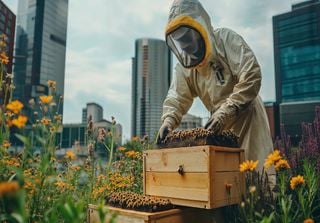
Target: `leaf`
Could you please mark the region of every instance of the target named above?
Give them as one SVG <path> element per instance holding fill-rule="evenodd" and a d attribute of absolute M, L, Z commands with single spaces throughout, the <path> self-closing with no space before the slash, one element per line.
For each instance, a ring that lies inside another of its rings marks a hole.
<path fill-rule="evenodd" d="M 26 137 L 22 135 L 18 134 L 15 134 L 15 135 L 20 141 L 24 143 L 24 145 L 29 146 L 31 145 L 30 140 Z"/>
<path fill-rule="evenodd" d="M 17 213 L 12 213 L 11 215 L 16 221 L 20 223 L 24 223 L 25 222 L 23 218 L 24 217 Z"/>

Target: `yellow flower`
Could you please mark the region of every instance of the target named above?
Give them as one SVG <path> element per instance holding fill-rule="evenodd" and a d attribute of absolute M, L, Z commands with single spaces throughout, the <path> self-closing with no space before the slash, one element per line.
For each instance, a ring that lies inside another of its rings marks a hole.
<path fill-rule="evenodd" d="M 17 182 L 15 181 L 11 182 L 1 182 L 0 185 L 0 197 L 2 197 L 4 195 L 11 194 L 18 191 L 20 188 Z"/>
<path fill-rule="evenodd" d="M 28 119 L 26 116 L 20 115 L 19 115 L 17 119 L 13 119 L 12 121 L 12 125 L 14 125 L 19 128 L 23 128 L 25 125 Z"/>
<path fill-rule="evenodd" d="M 282 157 L 279 150 L 275 150 L 272 154 L 269 154 L 269 155 L 265 161 L 264 166 L 266 167 L 264 168 L 268 168 L 272 165 L 273 165 L 281 159 L 282 159 Z"/>
<path fill-rule="evenodd" d="M 282 159 L 278 161 L 275 165 L 275 169 L 278 170 L 286 169 L 290 169 L 290 166 L 288 162 L 286 161 L 288 160 L 284 160 Z"/>
<path fill-rule="evenodd" d="M 251 171 L 252 171 L 256 168 L 259 161 L 248 160 L 246 161 L 241 164 L 240 165 L 240 172 Z"/>
<path fill-rule="evenodd" d="M 0 159 L 0 163 L 2 163 L 8 166 L 11 166 L 20 167 L 20 163 L 18 159 L 9 157 L 4 157 L 1 161 Z"/>
<path fill-rule="evenodd" d="M 310 218 L 306 219 L 305 219 L 303 223 L 314 223 L 314 220 Z"/>
<path fill-rule="evenodd" d="M 81 169 L 81 167 L 79 166 L 71 166 L 70 169 L 76 171 L 82 170 Z"/>
<path fill-rule="evenodd" d="M 51 122 L 51 120 L 45 117 L 43 118 L 42 118 L 40 122 L 45 125 L 49 125 Z"/>
<path fill-rule="evenodd" d="M 136 137 L 132 137 L 132 141 L 137 142 L 141 141 L 140 140 L 140 139 L 137 135 Z"/>
<path fill-rule="evenodd" d="M 290 181 L 290 186 L 293 191 L 296 187 L 297 187 L 304 184 L 305 182 L 304 177 L 300 175 L 299 175 L 295 177 L 292 177 Z"/>
<path fill-rule="evenodd" d="M 56 82 L 52 80 L 48 80 L 48 82 L 47 83 L 49 87 L 54 87 L 56 84 Z"/>
<path fill-rule="evenodd" d="M 250 194 L 251 193 L 255 193 L 256 191 L 256 186 L 250 186 L 249 189 Z"/>
<path fill-rule="evenodd" d="M 15 113 L 16 114 L 18 114 L 21 110 L 23 108 L 23 104 L 18 100 L 14 100 L 16 101 L 13 101 L 8 104 L 7 104 L 6 108 L 11 111 Z"/>
<path fill-rule="evenodd" d="M 9 148 L 11 145 L 9 141 L 5 140 L 4 139 L 2 146 L 5 148 Z"/>
<path fill-rule="evenodd" d="M 76 156 L 73 151 L 67 151 L 64 157 L 71 160 L 75 159 Z"/>
<path fill-rule="evenodd" d="M 59 190 L 64 190 L 68 189 L 72 190 L 73 188 L 71 185 L 62 181 L 57 181 L 55 184 Z"/>
<path fill-rule="evenodd" d="M 135 158 L 139 156 L 139 152 L 137 152 L 130 150 L 132 151 L 129 151 L 125 153 L 128 157 Z"/>
<path fill-rule="evenodd" d="M 124 147 L 119 147 L 118 151 L 119 150 L 121 152 L 126 150 L 126 148 Z"/>
<path fill-rule="evenodd" d="M 56 121 L 60 122 L 62 119 L 62 115 L 55 115 L 54 118 Z"/>
<path fill-rule="evenodd" d="M 0 48 L 1 48 L 5 49 L 7 45 L 5 41 L 1 40 L 0 39 Z M 1 39 L 1 35 L 0 38 Z"/>
<path fill-rule="evenodd" d="M 23 187 L 27 190 L 35 190 L 36 189 L 36 185 L 30 181 L 26 181 L 25 180 L 24 185 Z"/>
<path fill-rule="evenodd" d="M 0 55 L 0 60 L 2 64 L 8 64 L 9 62 L 9 57 L 4 53 L 6 52 L 2 52 Z"/>
<path fill-rule="evenodd" d="M 50 104 L 52 102 L 53 98 L 53 96 L 49 96 L 43 95 L 38 97 L 40 98 L 40 101 L 44 104 Z"/>

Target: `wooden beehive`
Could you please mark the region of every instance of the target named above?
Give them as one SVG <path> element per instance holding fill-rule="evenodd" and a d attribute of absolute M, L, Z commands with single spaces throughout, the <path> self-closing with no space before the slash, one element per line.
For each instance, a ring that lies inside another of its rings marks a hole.
<path fill-rule="evenodd" d="M 245 188 L 244 174 L 239 171 L 239 164 L 244 161 L 244 150 L 237 148 L 232 148 L 213 146 L 196 146 L 194 147 L 175 148 L 169 149 L 149 150 L 144 153 L 144 194 L 156 196 L 170 199 L 173 204 L 177 205 L 210 209 L 226 206 L 241 202 L 241 196 L 244 192 Z"/>
<path fill-rule="evenodd" d="M 105 222 L 100 222 L 99 215 L 97 210 L 97 206 L 91 204 L 88 206 L 87 223 L 108 223 L 112 214 L 116 212 L 116 222 L 119 223 L 200 223 L 208 223 L 223 222 L 223 220 L 219 221 L 221 218 L 221 214 L 213 212 L 205 212 L 205 211 L 193 208 L 174 209 L 158 212 L 151 213 L 149 212 L 143 212 L 112 207 L 106 206 L 103 208 L 107 209 L 107 214 Z"/>

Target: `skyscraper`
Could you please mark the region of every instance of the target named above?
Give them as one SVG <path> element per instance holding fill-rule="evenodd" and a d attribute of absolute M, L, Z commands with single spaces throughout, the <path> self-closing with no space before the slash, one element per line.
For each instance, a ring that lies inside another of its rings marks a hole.
<path fill-rule="evenodd" d="M 15 51 L 14 82 L 16 87 L 14 97 L 21 99 L 25 105 L 32 98 L 37 99 L 40 94 L 48 94 L 47 81 L 52 80 L 56 81 L 57 94 L 62 97 L 64 93 L 65 61 L 68 9 L 68 0 L 42 1 L 44 0 L 24 0 L 19 2 L 18 6 L 17 21 L 16 50 Z M 60 106 L 60 114 L 63 111 L 62 106 Z"/>
<path fill-rule="evenodd" d="M 300 134 L 300 125 L 302 121 L 307 122 L 312 122 L 314 117 L 314 109 L 315 105 L 320 103 L 320 12 L 320 0 L 311 0 L 292 5 L 292 11 L 279 15 L 273 17 L 274 47 L 275 72 L 276 84 L 276 100 L 280 105 L 280 121 L 288 127 L 287 129 L 291 135 L 296 135 Z"/>
<path fill-rule="evenodd" d="M 7 73 L 12 73 L 13 54 L 15 30 L 16 18 L 15 14 L 0 0 L 0 35 L 5 34 L 7 38 L 6 37 L 7 51 L 7 55 L 9 58 L 9 62 L 7 66 L 6 65 L 7 70 Z"/>
<path fill-rule="evenodd" d="M 132 136 L 141 136 L 148 135 L 151 140 L 154 137 L 160 127 L 161 123 L 162 105 L 168 91 L 171 79 L 171 63 L 172 65 L 171 53 L 163 40 L 145 38 L 136 40 L 135 45 L 135 56 L 132 61 L 132 121 L 131 126 L 132 130 L 131 132 Z"/>

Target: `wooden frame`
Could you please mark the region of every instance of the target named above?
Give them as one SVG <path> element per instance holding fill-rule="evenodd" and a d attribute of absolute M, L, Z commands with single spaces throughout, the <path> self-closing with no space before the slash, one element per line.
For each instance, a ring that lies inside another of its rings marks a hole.
<path fill-rule="evenodd" d="M 116 222 L 119 223 L 201 223 L 208 223 L 223 222 L 222 212 L 209 210 L 204 210 L 193 208 L 178 208 L 165 211 L 151 213 L 147 212 L 143 212 L 118 208 L 111 207 L 106 205 L 104 208 L 108 212 L 104 223 L 109 223 L 110 217 L 113 213 L 117 213 Z M 89 204 L 88 208 L 87 219 L 87 223 L 101 223 L 99 217 L 96 205 Z"/>

